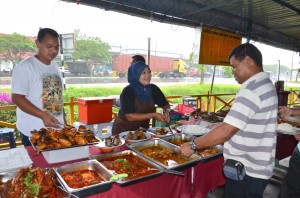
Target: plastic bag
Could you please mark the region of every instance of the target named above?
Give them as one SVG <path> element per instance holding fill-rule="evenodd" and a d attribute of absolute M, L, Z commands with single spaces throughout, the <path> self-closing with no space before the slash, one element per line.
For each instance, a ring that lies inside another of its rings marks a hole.
<path fill-rule="evenodd" d="M 193 108 L 193 107 L 182 104 L 179 104 L 178 107 L 178 112 L 182 115 L 184 115 L 192 113 L 194 110 L 195 112 L 195 108 Z"/>

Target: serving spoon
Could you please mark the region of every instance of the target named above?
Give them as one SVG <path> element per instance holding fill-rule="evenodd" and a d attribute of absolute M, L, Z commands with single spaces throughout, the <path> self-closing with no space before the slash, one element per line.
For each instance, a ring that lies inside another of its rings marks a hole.
<path fill-rule="evenodd" d="M 179 171 L 172 170 L 170 169 L 166 169 L 152 168 L 148 167 L 148 170 L 156 170 L 165 172 L 171 174 L 182 176 L 186 175 L 185 174 Z"/>

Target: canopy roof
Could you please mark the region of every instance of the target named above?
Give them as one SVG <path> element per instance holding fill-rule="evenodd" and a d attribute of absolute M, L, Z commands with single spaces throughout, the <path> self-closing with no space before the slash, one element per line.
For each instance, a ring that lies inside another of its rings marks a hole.
<path fill-rule="evenodd" d="M 207 25 L 212 27 L 224 29 L 232 33 L 238 34 L 248 39 L 260 42 L 277 47 L 294 51 L 300 52 L 300 0 L 61 0 L 67 2 L 71 2 L 96 7 L 107 10 L 119 12 L 160 22 L 191 27 L 198 27 L 202 25 Z"/>

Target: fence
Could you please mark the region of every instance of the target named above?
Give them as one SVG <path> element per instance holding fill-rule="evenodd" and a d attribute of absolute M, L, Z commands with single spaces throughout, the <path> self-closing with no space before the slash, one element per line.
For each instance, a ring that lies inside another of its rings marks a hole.
<path fill-rule="evenodd" d="M 219 94 L 209 94 L 209 92 L 206 92 L 208 93 L 197 95 L 187 95 L 187 96 L 195 98 L 197 98 L 197 104 L 198 104 L 197 108 L 200 108 L 202 111 L 207 112 L 216 112 L 222 110 L 230 109 L 234 101 L 235 95 L 235 93 Z M 65 102 L 63 105 L 69 109 L 68 117 L 69 115 L 69 124 L 72 125 L 75 121 L 75 106 L 77 106 L 77 102 L 74 99 L 74 97 L 70 97 L 68 102 Z M 300 100 L 299 98 L 300 90 L 296 90 L 290 89 L 291 94 L 290 92 L 288 99 L 288 106 L 296 106 L 300 105 Z M 166 97 L 170 104 L 172 104 L 181 103 L 182 99 L 183 96 L 179 95 L 175 95 L 177 96 L 166 96 Z M 16 128 L 16 124 L 14 123 L 8 123 L 4 121 L 0 120 L 0 127 Z M 9 105 L 11 106 L 0 106 L 0 111 L 15 110 L 17 106 L 13 105 Z M 112 113 L 112 118 L 114 119 L 116 115 L 116 113 Z"/>

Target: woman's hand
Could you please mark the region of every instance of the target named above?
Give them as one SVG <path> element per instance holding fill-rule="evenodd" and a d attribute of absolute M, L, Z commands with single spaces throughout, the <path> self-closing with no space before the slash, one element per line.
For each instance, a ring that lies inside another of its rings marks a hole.
<path fill-rule="evenodd" d="M 279 108 L 278 112 L 282 117 L 286 117 L 292 115 L 293 113 L 292 109 L 289 108 L 285 106 L 279 106 Z"/>
<path fill-rule="evenodd" d="M 170 121 L 170 116 L 169 111 L 171 110 L 168 109 L 164 109 L 163 111 L 163 115 L 166 122 L 167 123 L 171 122 Z"/>
<path fill-rule="evenodd" d="M 158 121 L 164 123 L 170 122 L 169 121 L 169 117 L 167 118 L 164 114 L 158 113 L 152 113 L 152 118 L 153 118 Z"/>

